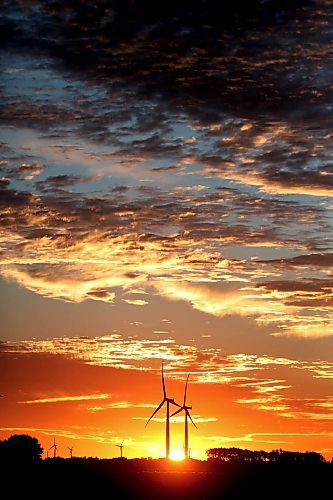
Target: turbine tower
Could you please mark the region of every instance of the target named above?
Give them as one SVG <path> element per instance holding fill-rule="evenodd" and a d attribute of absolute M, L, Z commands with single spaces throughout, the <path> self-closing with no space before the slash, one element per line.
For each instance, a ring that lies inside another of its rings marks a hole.
<path fill-rule="evenodd" d="M 57 448 L 58 446 L 55 441 L 55 437 L 54 439 L 54 443 L 49 449 L 49 450 L 53 449 L 54 451 L 53 459 L 54 458 L 56 458 L 57 452 Z"/>
<path fill-rule="evenodd" d="M 175 412 L 171 415 L 171 417 L 183 411 L 184 411 L 185 415 L 185 436 L 184 455 L 187 460 L 190 456 L 189 449 L 188 428 L 188 419 L 190 419 L 193 425 L 197 428 L 197 427 L 192 418 L 189 412 L 192 408 L 191 406 L 186 405 L 187 390 L 188 384 L 189 376 L 188 374 L 185 386 L 183 405 Z"/>
<path fill-rule="evenodd" d="M 123 458 L 123 450 L 124 444 L 123 446 L 124 441 L 124 439 L 120 445 L 114 445 L 119 448 L 120 448 L 120 458 Z"/>
<path fill-rule="evenodd" d="M 162 381 L 163 395 L 163 399 L 159 405 L 153 413 L 147 422 L 145 426 L 146 428 L 150 421 L 161 408 L 166 404 L 166 458 L 170 458 L 170 405 L 174 405 L 180 408 L 182 407 L 171 398 L 168 398 L 167 396 L 164 378 L 164 367 L 162 362 Z"/>
<path fill-rule="evenodd" d="M 73 456 L 73 450 L 74 446 L 70 447 L 67 447 L 70 453 L 70 457 L 72 460 Z"/>

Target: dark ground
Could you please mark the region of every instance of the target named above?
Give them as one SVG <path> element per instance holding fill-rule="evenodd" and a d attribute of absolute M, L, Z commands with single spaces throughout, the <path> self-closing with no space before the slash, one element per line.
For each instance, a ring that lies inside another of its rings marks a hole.
<path fill-rule="evenodd" d="M 156 500 L 177 499 L 187 500 L 234 499 L 290 499 L 294 500 L 332 498 L 333 464 L 309 465 L 281 465 L 265 463 L 259 464 L 216 464 L 191 460 L 187 463 L 167 463 L 162 460 L 113 460 L 75 459 L 71 460 L 57 459 L 28 465 L 8 464 L 1 465 L 1 490 L 7 493 L 0 498 L 56 498 L 129 499 L 152 499 Z"/>

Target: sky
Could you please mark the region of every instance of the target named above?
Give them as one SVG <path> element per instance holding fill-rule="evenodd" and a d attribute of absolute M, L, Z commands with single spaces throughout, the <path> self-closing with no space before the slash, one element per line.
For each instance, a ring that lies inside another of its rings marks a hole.
<path fill-rule="evenodd" d="M 152 5 L 145 0 L 43 1 L 4 0 L 1 13 L 0 216 L 0 305 L 1 323 L 0 440 L 18 432 L 36 436 L 46 451 L 56 439 L 60 456 L 69 456 L 69 446 L 77 456 L 119 457 L 118 445 L 124 440 L 125 457 L 162 457 L 165 451 L 163 410 L 145 427 L 146 421 L 162 399 L 161 366 L 163 360 L 168 396 L 182 403 L 186 374 L 190 374 L 187 400 L 196 426 L 190 429 L 191 457 L 203 459 L 208 448 L 223 446 L 270 450 L 318 451 L 328 458 L 333 456 L 332 410 L 333 406 L 333 132 L 333 5 L 329 0 L 168 1 Z M 171 450 L 176 454 L 183 449 L 184 416 L 178 414 L 171 423 Z"/>

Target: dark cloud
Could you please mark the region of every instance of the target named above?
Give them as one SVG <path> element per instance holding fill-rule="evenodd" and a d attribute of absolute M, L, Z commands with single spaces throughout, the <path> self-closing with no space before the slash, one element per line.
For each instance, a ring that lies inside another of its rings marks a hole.
<path fill-rule="evenodd" d="M 286 306 L 301 308 L 308 308 L 313 311 L 315 308 L 319 308 L 323 311 L 330 311 L 333 305 L 333 281 L 329 278 L 323 279 L 315 278 L 310 280 L 302 279 L 298 279 L 294 281 L 289 281 L 279 280 L 261 283 L 257 285 L 257 289 L 263 289 L 269 292 L 278 292 L 284 295 L 283 301 Z"/>
<path fill-rule="evenodd" d="M 35 186 L 37 190 L 45 191 L 63 188 L 78 184 L 90 182 L 95 178 L 84 176 L 79 176 L 64 174 L 62 175 L 54 176 L 50 176 L 45 179 L 41 181 L 35 182 Z"/>
<path fill-rule="evenodd" d="M 36 198 L 33 194 L 26 192 L 17 191 L 12 189 L 7 189 L 8 183 L 9 182 L 5 182 L 0 185 L 0 204 L 3 209 L 3 213 L 2 217 L 6 220 L 5 208 L 9 208 L 11 210 L 15 210 L 19 207 L 29 207 L 30 204 L 35 202 Z M 16 217 L 20 218 L 20 214 L 18 212 Z"/>
<path fill-rule="evenodd" d="M 6 178 L 0 178 L 0 188 L 1 190 L 4 186 L 5 187 L 9 186 L 10 182 L 11 182 L 10 179 Z"/>
<path fill-rule="evenodd" d="M 229 281 L 248 286 L 260 297 L 270 296 L 276 311 L 266 311 L 265 322 L 277 321 L 280 304 L 273 292 L 281 292 L 283 303 L 306 307 L 308 301 L 318 300 L 305 294 L 320 293 L 327 307 L 331 298 L 309 273 L 321 280 L 332 264 L 331 196 L 333 183 L 331 118 L 333 53 L 332 48 L 333 5 L 323 0 L 303 1 L 282 0 L 219 2 L 211 0 L 164 2 L 152 6 L 145 1 L 98 1 L 91 5 L 86 2 L 43 1 L 5 1 L 1 16 L 8 28 L 1 33 L 4 40 L 2 109 L 1 122 L 7 134 L 2 151 L 3 178 L 13 181 L 1 183 L 2 209 L 1 219 L 8 276 L 45 295 L 80 301 L 89 298 L 113 301 L 113 289 L 135 283 L 144 275 L 196 283 Z M 199 310 L 210 311 L 211 290 L 185 286 L 177 293 Z M 173 288 L 155 284 L 168 297 L 178 296 Z M 227 314 L 220 306 L 220 297 L 217 293 L 213 309 L 216 314 Z M 253 312 L 251 300 L 242 295 L 244 309 Z M 290 289 L 288 272 L 298 285 L 306 290 Z M 274 277 L 280 281 L 280 291 L 271 284 Z M 79 293 L 76 278 L 84 285 Z M 17 132 L 17 148 L 11 134 Z M 102 177 L 96 188 L 96 173 Z M 285 324 L 293 325 L 291 316 Z"/>
<path fill-rule="evenodd" d="M 219 188 L 201 192 L 195 189 L 188 191 L 186 196 L 179 196 L 179 190 L 165 190 L 143 186 L 131 189 L 121 186 L 113 188 L 110 194 L 97 195 L 68 192 L 60 188 L 81 182 L 86 182 L 88 178 L 78 176 L 63 175 L 50 177 L 43 181 L 39 181 L 34 184 L 40 191 L 40 195 L 8 188 L 8 182 L 1 189 L 1 204 L 5 208 L 0 223 L 4 228 L 13 225 L 18 233 L 23 233 L 25 238 L 35 237 L 41 229 L 61 246 L 74 244 L 76 239 L 82 240 L 92 228 L 101 231 L 100 237 L 108 239 L 118 235 L 131 233 L 145 241 L 164 241 L 166 246 L 172 242 L 178 247 L 187 241 L 199 245 L 209 245 L 209 241 L 219 242 L 221 252 L 224 245 L 235 244 L 274 244 L 314 247 L 312 232 L 306 237 L 300 224 L 304 223 L 308 229 L 321 227 L 325 229 L 325 213 L 319 208 L 299 204 L 295 202 L 276 199 L 262 199 L 235 189 Z M 264 261 L 273 265 L 314 265 L 328 260 L 328 254 L 313 254 L 292 259 Z M 286 227 L 293 224 L 300 226 L 291 237 Z M 35 228 L 37 220 L 42 220 L 43 228 Z M 21 207 L 20 212 L 15 211 L 17 206 Z M 170 226 L 176 229 L 170 231 Z"/>
<path fill-rule="evenodd" d="M 333 253 L 328 253 L 320 254 L 316 254 L 300 255 L 293 258 L 287 259 L 279 259 L 260 261 L 259 262 L 273 265 L 282 266 L 293 268 L 300 267 L 304 267 L 325 268 L 333 266 Z"/>
<path fill-rule="evenodd" d="M 333 6 L 323 0 L 312 1 L 290 0 L 219 2 L 215 1 L 173 2 L 167 6 L 147 7 L 146 2 L 97 1 L 93 8 L 80 0 L 70 5 L 63 2 L 5 2 L 2 14 L 4 22 L 8 24 L 6 48 L 21 53 L 29 53 L 40 59 L 39 69 L 57 72 L 68 82 L 60 98 L 54 98 L 48 89 L 42 97 L 37 93 L 26 100 L 19 92 L 3 99 L 2 123 L 37 128 L 49 137 L 65 137 L 69 130 L 86 140 L 106 144 L 113 148 L 110 159 L 134 169 L 139 161 L 165 159 L 169 166 L 154 165 L 150 170 L 156 173 L 171 172 L 183 173 L 191 169 L 180 161 L 192 153 L 199 163 L 206 165 L 206 173 L 213 177 L 227 177 L 245 184 L 257 185 L 266 192 L 283 194 L 296 193 L 329 195 L 333 177 L 328 152 L 333 146 L 330 130 L 331 100 L 332 34 Z M 197 130 L 197 143 L 188 143 L 174 132 L 173 125 L 190 124 Z"/>
<path fill-rule="evenodd" d="M 313 5 L 305 9 L 306 1 L 238 1 L 226 4 L 216 1 L 174 2 L 171 6 L 154 8 L 144 2 L 106 2 L 99 0 L 92 9 L 86 2 L 77 1 L 70 6 L 63 2 L 39 3 L 7 2 L 3 14 L 4 20 L 16 25 L 15 38 L 8 37 L 9 46 L 22 46 L 57 57 L 65 69 L 87 81 L 105 84 L 109 90 L 116 88 L 119 103 L 123 97 L 131 105 L 134 97 L 156 103 L 160 115 L 181 109 L 202 123 L 220 122 L 222 114 L 228 111 L 239 115 L 257 110 L 278 115 L 301 102 L 315 105 L 320 99 L 315 94 L 316 84 L 299 74 L 299 64 L 304 55 L 296 50 L 302 46 L 301 38 L 312 21 L 315 27 L 321 23 L 323 14 Z M 141 112 L 141 129 L 153 130 L 152 117 Z M 301 69 L 311 71 L 316 59 L 308 49 L 307 67 Z M 58 112 L 55 107 L 54 113 L 46 110 L 46 120 L 54 118 Z M 317 42 L 318 33 L 315 29 L 309 46 Z M 58 105 L 65 121 L 69 110 Z M 45 112 L 41 109 L 38 113 L 43 117 Z M 288 64 L 284 60 L 288 55 Z"/>
<path fill-rule="evenodd" d="M 285 292 L 327 292 L 328 290 L 332 291 L 333 287 L 333 282 L 328 279 L 313 279 L 310 281 L 303 280 L 299 281 L 281 281 L 277 280 L 268 282 L 264 282 L 257 285 L 258 288 L 264 288 L 267 290 L 273 290 Z"/>

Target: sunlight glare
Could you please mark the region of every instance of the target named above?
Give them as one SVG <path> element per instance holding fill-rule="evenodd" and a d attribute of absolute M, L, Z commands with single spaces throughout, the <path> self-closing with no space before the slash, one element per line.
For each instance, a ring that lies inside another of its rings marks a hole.
<path fill-rule="evenodd" d="M 179 461 L 184 460 L 185 456 L 184 455 L 184 451 L 180 450 L 172 450 L 170 453 L 170 459 L 174 461 Z"/>

